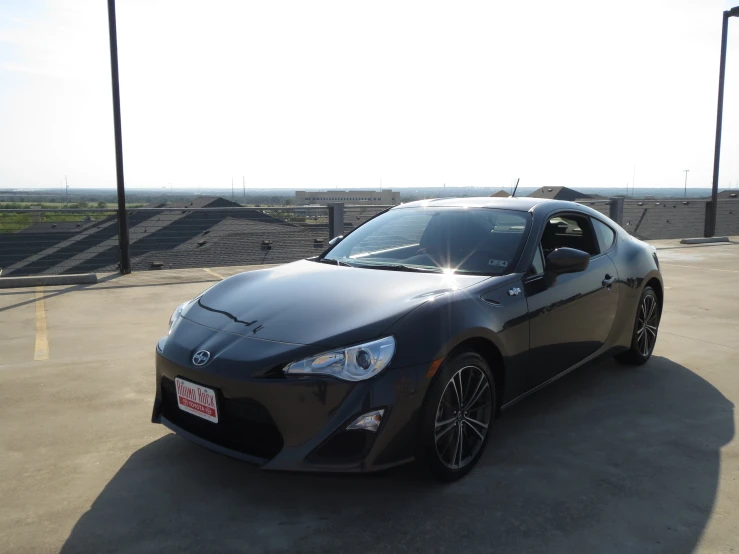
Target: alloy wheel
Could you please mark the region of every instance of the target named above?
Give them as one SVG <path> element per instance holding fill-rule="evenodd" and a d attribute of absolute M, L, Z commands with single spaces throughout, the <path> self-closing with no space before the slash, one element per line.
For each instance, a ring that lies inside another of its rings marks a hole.
<path fill-rule="evenodd" d="M 440 461 L 449 469 L 459 469 L 464 467 L 473 459 L 483 445 L 487 435 L 492 407 L 491 387 L 487 377 L 483 370 L 475 366 L 466 366 L 455 373 L 446 385 L 437 409 L 434 432 L 436 451 Z"/>
<path fill-rule="evenodd" d="M 640 354 L 645 357 L 650 356 L 655 345 L 656 341 L 659 322 L 659 311 L 657 298 L 652 294 L 647 294 L 643 298 L 639 308 L 636 330 L 637 347 Z"/>

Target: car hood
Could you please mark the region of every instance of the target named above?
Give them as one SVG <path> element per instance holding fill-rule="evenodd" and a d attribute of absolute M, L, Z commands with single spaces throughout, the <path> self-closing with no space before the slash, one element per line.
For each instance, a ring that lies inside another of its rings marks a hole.
<path fill-rule="evenodd" d="M 183 312 L 183 317 L 196 323 L 218 330 L 252 338 L 306 345 L 317 344 L 331 348 L 374 338 L 414 308 L 440 295 L 452 293 L 493 277 L 395 271 L 336 266 L 304 260 L 269 269 L 242 273 L 224 280 L 209 289 Z"/>

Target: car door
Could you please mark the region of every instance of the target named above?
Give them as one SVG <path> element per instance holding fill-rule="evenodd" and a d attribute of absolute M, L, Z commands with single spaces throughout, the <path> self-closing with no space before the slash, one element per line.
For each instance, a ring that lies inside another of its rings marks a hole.
<path fill-rule="evenodd" d="M 544 382 L 588 357 L 602 347 L 610 333 L 618 307 L 618 287 L 612 286 L 617 278 L 616 267 L 606 253 L 602 252 L 590 216 L 577 212 L 554 213 L 546 220 L 530 275 L 525 280 L 524 288 L 527 299 L 530 321 L 530 373 L 527 380 L 532 387 Z M 588 268 L 582 272 L 560 275 L 553 279 L 545 271 L 546 254 L 561 246 L 586 251 L 591 255 Z"/>

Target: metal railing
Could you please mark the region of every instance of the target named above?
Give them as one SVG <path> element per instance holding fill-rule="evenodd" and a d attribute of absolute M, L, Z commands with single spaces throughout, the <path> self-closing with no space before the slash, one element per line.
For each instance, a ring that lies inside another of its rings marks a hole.
<path fill-rule="evenodd" d="M 577 202 L 588 206 L 608 216 L 630 233 L 640 239 L 668 239 L 720 235 L 739 235 L 739 199 L 721 199 L 717 201 L 715 226 L 711 228 L 711 218 L 714 211 L 712 202 L 708 200 L 659 198 L 639 199 L 617 197 L 606 200 L 583 200 Z"/>
<path fill-rule="evenodd" d="M 349 206 L 335 204 L 326 206 L 258 207 L 177 207 L 131 208 L 127 210 L 130 260 L 130 267 L 135 271 L 154 269 L 283 263 L 319 254 L 328 247 L 329 239 L 353 229 L 388 206 Z M 120 269 L 120 254 L 118 218 L 115 210 L 97 208 L 83 209 L 26 209 L 0 209 L 0 265 L 2 277 L 47 274 L 61 274 L 95 272 L 114 272 Z"/>
<path fill-rule="evenodd" d="M 131 208 L 127 210 L 131 267 L 135 271 L 197 267 L 283 263 L 319 254 L 328 247 L 328 241 L 335 236 L 347 233 L 389 206 L 371 205 L 346 205 L 337 203 L 324 206 L 257 207 L 175 207 Z M 117 211 L 103 208 L 43 209 L 0 209 L 0 277 L 12 276 L 119 271 L 121 262 Z M 706 217 L 711 211 L 710 200 L 641 199 L 619 198 L 584 200 L 580 202 L 612 218 L 634 236 L 645 239 L 700 237 L 706 232 Z M 739 198 L 718 201 L 716 231 L 720 235 L 739 235 Z"/>

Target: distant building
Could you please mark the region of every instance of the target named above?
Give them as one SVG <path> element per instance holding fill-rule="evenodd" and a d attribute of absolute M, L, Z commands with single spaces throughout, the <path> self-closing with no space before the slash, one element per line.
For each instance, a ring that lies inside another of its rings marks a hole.
<path fill-rule="evenodd" d="M 551 199 L 569 201 L 592 198 L 592 196 L 566 187 L 541 187 L 527 196 L 538 198 Z"/>
<path fill-rule="evenodd" d="M 509 197 L 512 195 L 506 191 L 502 189 L 490 195 L 490 197 Z"/>
<path fill-rule="evenodd" d="M 368 205 L 396 205 L 400 204 L 400 193 L 387 189 L 383 189 L 380 191 L 370 191 L 366 190 L 352 191 L 341 191 L 337 190 L 329 191 L 295 191 L 296 205 L 323 204 L 338 202 L 347 204 Z"/>

